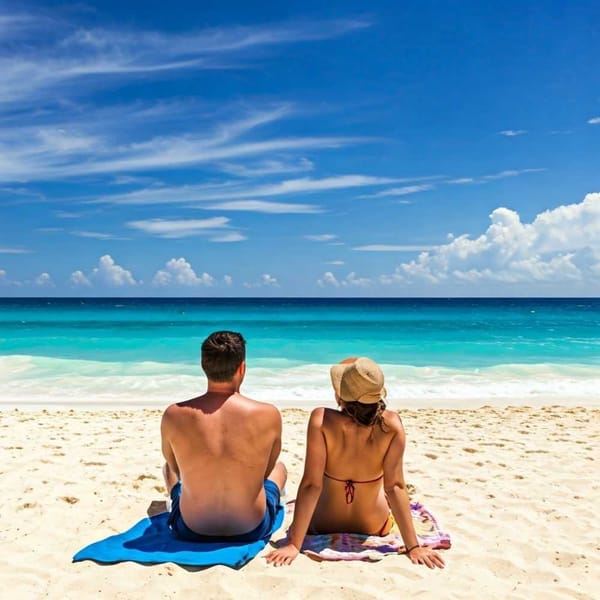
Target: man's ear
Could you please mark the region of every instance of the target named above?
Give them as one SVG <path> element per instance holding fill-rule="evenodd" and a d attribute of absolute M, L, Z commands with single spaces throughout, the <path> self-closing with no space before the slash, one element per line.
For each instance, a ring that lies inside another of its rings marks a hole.
<path fill-rule="evenodd" d="M 237 372 L 240 378 L 240 381 L 244 378 L 246 370 L 246 362 L 244 359 L 240 364 L 237 370 Z"/>

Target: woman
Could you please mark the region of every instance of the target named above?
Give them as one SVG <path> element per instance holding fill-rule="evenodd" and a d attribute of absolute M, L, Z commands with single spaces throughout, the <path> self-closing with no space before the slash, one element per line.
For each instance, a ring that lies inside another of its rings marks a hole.
<path fill-rule="evenodd" d="M 266 561 L 277 566 L 291 563 L 299 553 L 306 534 L 345 532 L 379 535 L 388 534 L 396 520 L 410 559 L 414 564 L 424 564 L 431 568 L 444 566 L 444 561 L 436 551 L 419 545 L 410 513 L 410 505 L 403 474 L 403 455 L 406 442 L 401 420 L 397 414 L 385 409 L 384 375 L 378 365 L 368 358 L 349 358 L 331 368 L 331 378 L 339 410 L 318 407 L 312 412 L 308 426 L 305 471 L 299 487 L 293 522 L 290 528 L 287 544 L 269 553 Z"/>

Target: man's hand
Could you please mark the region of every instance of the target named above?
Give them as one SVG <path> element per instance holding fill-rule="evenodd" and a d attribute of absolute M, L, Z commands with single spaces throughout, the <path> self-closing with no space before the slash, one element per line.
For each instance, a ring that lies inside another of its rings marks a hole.
<path fill-rule="evenodd" d="M 445 563 L 439 553 L 426 546 L 413 548 L 408 555 L 409 559 L 415 564 L 423 564 L 432 569 L 436 567 L 443 568 Z"/>
<path fill-rule="evenodd" d="M 288 544 L 269 553 L 266 557 L 267 563 L 272 564 L 275 566 L 289 565 L 292 563 L 299 553 L 299 549 L 294 544 L 288 543 Z"/>

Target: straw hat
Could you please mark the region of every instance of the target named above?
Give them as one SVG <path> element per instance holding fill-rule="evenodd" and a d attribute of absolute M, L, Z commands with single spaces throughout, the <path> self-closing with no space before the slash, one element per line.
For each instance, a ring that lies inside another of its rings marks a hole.
<path fill-rule="evenodd" d="M 374 404 L 387 395 L 384 386 L 384 375 L 379 366 L 372 360 L 363 356 L 348 363 L 349 358 L 339 364 L 332 366 L 330 370 L 331 380 L 336 393 L 343 401 L 350 402 L 357 401 L 364 404 Z"/>

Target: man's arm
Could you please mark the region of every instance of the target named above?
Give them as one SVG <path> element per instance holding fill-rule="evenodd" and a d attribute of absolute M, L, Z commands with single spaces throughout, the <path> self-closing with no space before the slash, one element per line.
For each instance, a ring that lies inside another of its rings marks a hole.
<path fill-rule="evenodd" d="M 276 464 L 280 454 L 282 446 L 282 419 L 279 410 L 275 407 L 271 407 L 273 410 L 272 425 L 275 435 L 264 478 L 266 480 L 273 470 Z"/>
<path fill-rule="evenodd" d="M 444 566 L 444 561 L 438 553 L 426 547 L 420 547 L 416 534 L 410 510 L 410 501 L 407 491 L 403 473 L 403 456 L 406 443 L 405 433 L 401 422 L 398 416 L 394 415 L 391 419 L 385 421 L 396 431 L 384 459 L 383 465 L 384 477 L 384 488 L 391 510 L 400 530 L 410 560 L 416 564 L 424 564 L 431 568 Z"/>
<path fill-rule="evenodd" d="M 172 407 L 169 407 L 164 413 L 161 422 L 161 445 L 162 453 L 166 461 L 167 470 L 178 479 L 180 479 L 180 474 L 178 465 L 170 441 L 170 435 L 173 425 Z"/>

